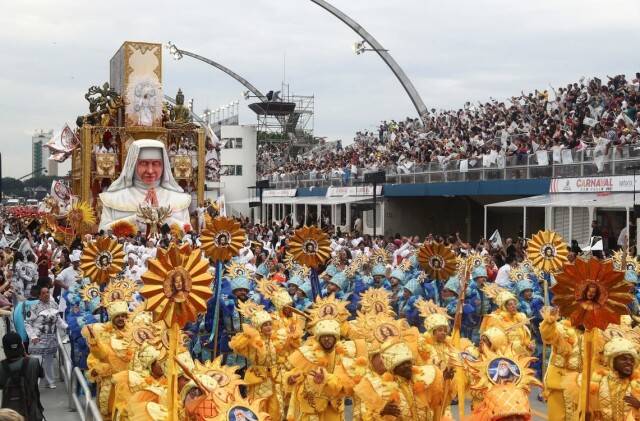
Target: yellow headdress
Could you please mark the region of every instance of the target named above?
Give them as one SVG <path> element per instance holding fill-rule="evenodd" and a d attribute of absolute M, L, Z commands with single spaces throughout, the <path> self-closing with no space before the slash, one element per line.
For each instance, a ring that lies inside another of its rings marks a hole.
<path fill-rule="evenodd" d="M 101 293 L 99 285 L 95 283 L 90 283 L 83 286 L 80 291 L 80 295 L 85 302 L 89 302 L 96 298 L 99 298 L 101 295 Z"/>
<path fill-rule="evenodd" d="M 483 290 L 487 296 L 495 302 L 498 307 L 504 310 L 504 307 L 508 301 L 513 300 L 517 300 L 514 294 L 508 290 L 497 285 L 488 283 L 484 286 Z"/>
<path fill-rule="evenodd" d="M 258 292 L 271 301 L 278 310 L 280 310 L 285 307 L 293 305 L 293 301 L 287 290 L 273 280 L 265 278 L 263 278 L 257 281 L 257 288 Z"/>
<path fill-rule="evenodd" d="M 374 265 L 378 264 L 385 265 L 389 264 L 391 260 L 391 256 L 390 255 L 385 249 L 379 248 L 375 250 L 374 250 L 370 258 L 370 262 L 373 266 Z"/>
<path fill-rule="evenodd" d="M 485 330 L 481 335 L 481 337 L 485 335 L 491 344 L 491 349 L 496 352 L 499 352 L 505 349 L 505 347 L 507 344 L 507 338 L 505 332 L 501 329 L 497 327 L 493 326 Z"/>
<path fill-rule="evenodd" d="M 227 276 L 231 279 L 239 277 L 243 277 L 248 279 L 251 277 L 251 273 L 245 265 L 240 264 L 236 262 L 232 262 L 226 266 L 226 272 Z"/>
<path fill-rule="evenodd" d="M 115 281 L 115 280 L 110 282 L 101 294 L 102 302 L 105 307 L 108 307 L 110 303 L 118 301 L 123 301 L 127 302 L 131 301 L 136 288 L 135 284 L 131 281 L 125 280 L 121 280 Z"/>
<path fill-rule="evenodd" d="M 117 316 L 123 314 L 128 314 L 129 312 L 128 303 L 125 301 L 113 301 L 106 306 L 109 319 L 112 320 Z"/>
<path fill-rule="evenodd" d="M 146 343 L 141 346 L 138 349 L 130 364 L 130 369 L 144 375 L 148 375 L 151 367 L 154 361 L 160 361 L 165 355 L 161 350 L 149 343 Z"/>
<path fill-rule="evenodd" d="M 402 321 L 384 315 L 369 317 L 359 317 L 356 323 L 355 334 L 362 338 L 366 341 L 368 351 L 370 355 L 376 353 L 380 352 L 382 345 L 388 341 L 397 341 L 405 337 L 405 327 Z"/>
<path fill-rule="evenodd" d="M 625 265 L 622 264 L 623 260 L 624 250 L 619 250 L 614 253 L 612 258 L 613 262 L 613 266 L 615 270 L 622 271 L 626 271 L 630 270 L 637 273 L 640 268 L 640 263 L 636 257 L 631 256 L 627 255 L 625 259 L 624 258 Z"/>
<path fill-rule="evenodd" d="M 250 300 L 246 300 L 248 301 L 238 303 L 238 311 L 244 316 L 251 321 L 252 326 L 258 329 L 265 323 L 273 321 L 270 314 L 264 310 L 264 306 L 258 304 Z"/>
<path fill-rule="evenodd" d="M 335 298 L 334 293 L 324 298 L 317 297 L 315 302 L 309 311 L 311 325 L 320 320 L 329 319 L 334 319 L 341 323 L 345 321 L 349 318 L 350 314 L 347 308 L 348 301 L 343 300 L 339 300 Z"/>
<path fill-rule="evenodd" d="M 432 301 L 427 301 L 421 298 L 416 302 L 416 306 L 424 320 L 424 325 L 428 333 L 432 333 L 437 327 L 445 327 L 449 328 L 449 320 L 451 319 L 444 308 L 440 307 Z"/>
<path fill-rule="evenodd" d="M 618 356 L 625 354 L 628 354 L 634 357 L 636 367 L 638 364 L 638 358 L 639 358 L 636 346 L 634 343 L 627 339 L 622 337 L 615 337 L 605 344 L 604 349 L 604 356 L 606 361 L 609 367 L 612 368 L 614 359 Z"/>
<path fill-rule="evenodd" d="M 314 324 L 313 329 L 313 333 L 315 337 L 326 336 L 333 336 L 337 339 L 341 336 L 341 325 L 337 320 L 333 319 L 323 319 L 325 320 L 320 320 Z"/>
<path fill-rule="evenodd" d="M 229 388 L 231 393 L 235 392 L 239 386 L 243 384 L 241 376 L 237 374 L 238 366 L 224 365 L 222 363 L 222 356 L 218 356 L 214 360 L 210 361 L 208 360 L 203 363 L 199 361 L 195 360 L 195 367 L 193 370 L 194 374 L 204 374 L 214 379 L 220 388 Z"/>
<path fill-rule="evenodd" d="M 392 308 L 389 302 L 391 294 L 390 292 L 383 288 L 371 288 L 361 294 L 361 308 L 360 313 L 366 316 L 379 316 L 383 315 L 395 317 L 395 313 Z"/>
<path fill-rule="evenodd" d="M 399 365 L 407 361 L 413 361 L 414 357 L 408 345 L 401 341 L 388 341 L 381 348 L 381 355 L 386 369 L 391 372 Z"/>

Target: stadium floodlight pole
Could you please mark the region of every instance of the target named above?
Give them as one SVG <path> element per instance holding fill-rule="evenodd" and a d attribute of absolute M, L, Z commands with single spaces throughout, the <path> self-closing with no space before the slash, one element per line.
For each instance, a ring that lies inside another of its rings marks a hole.
<path fill-rule="evenodd" d="M 222 71 L 233 78 L 244 86 L 263 102 L 267 102 L 268 100 L 264 94 L 263 94 L 248 81 L 227 67 L 207 58 L 191 52 L 177 48 L 178 47 L 169 40 L 167 47 L 170 53 L 175 60 L 181 60 L 184 56 L 188 56 L 194 58 L 212 66 Z"/>
<path fill-rule="evenodd" d="M 361 51 L 375 51 L 387 65 L 391 70 L 399 81 L 409 96 L 420 117 L 426 114 L 428 110 L 421 97 L 408 77 L 399 65 L 382 45 L 358 23 L 334 6 L 323 0 L 310 0 L 314 3 L 326 10 L 347 25 L 368 43 L 373 48 L 369 49 L 361 49 Z"/>

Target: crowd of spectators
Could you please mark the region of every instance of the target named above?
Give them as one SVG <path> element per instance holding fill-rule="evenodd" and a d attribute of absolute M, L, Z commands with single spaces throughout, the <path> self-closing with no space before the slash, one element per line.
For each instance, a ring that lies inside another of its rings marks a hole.
<path fill-rule="evenodd" d="M 259 151 L 260 170 L 258 175 L 278 182 L 284 175 L 303 175 L 309 178 L 356 178 L 364 170 L 385 169 L 389 175 L 415 172 L 431 163 L 437 163 L 443 168 L 458 168 L 462 171 L 482 167 L 503 167 L 506 161 L 524 164 L 531 154 L 537 165 L 546 165 L 551 162 L 564 162 L 572 158 L 568 151 L 587 150 L 600 172 L 610 148 L 638 142 L 640 135 L 637 114 L 639 100 L 640 72 L 629 80 L 624 75 L 608 76 L 606 82 L 598 78 L 582 78 L 578 81 L 556 89 L 550 85 L 549 90 L 536 90 L 532 93 L 514 96 L 504 101 L 493 99 L 484 103 L 465 103 L 462 108 L 455 110 L 431 110 L 421 118 L 408 118 L 403 121 L 383 121 L 376 132 L 367 131 L 357 132 L 353 143 L 344 147 L 339 143 L 331 150 L 322 149 L 303 156 L 291 157 L 278 154 L 284 149 L 273 147 Z"/>

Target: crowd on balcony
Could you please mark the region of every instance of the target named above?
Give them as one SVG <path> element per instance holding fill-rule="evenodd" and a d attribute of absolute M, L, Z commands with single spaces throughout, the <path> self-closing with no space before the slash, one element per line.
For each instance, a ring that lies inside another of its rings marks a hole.
<path fill-rule="evenodd" d="M 564 87 L 546 89 L 511 97 L 504 101 L 492 99 L 484 103 L 465 103 L 462 108 L 455 110 L 430 110 L 421 118 L 408 118 L 403 121 L 382 121 L 377 132 L 366 131 L 357 132 L 353 143 L 344 147 L 340 144 L 330 151 L 296 157 L 281 156 L 279 149 L 259 150 L 260 175 L 277 182 L 285 176 L 298 175 L 310 178 L 357 178 L 363 170 L 385 169 L 390 175 L 416 172 L 435 162 L 441 168 L 467 170 L 484 167 L 503 167 L 505 163 L 524 164 L 531 158 L 537 166 L 570 161 L 575 151 L 585 150 L 600 172 L 611 149 L 638 142 L 640 135 L 637 114 L 640 97 L 640 72 L 632 77 L 619 75 L 602 80 L 596 77 L 581 79 Z"/>

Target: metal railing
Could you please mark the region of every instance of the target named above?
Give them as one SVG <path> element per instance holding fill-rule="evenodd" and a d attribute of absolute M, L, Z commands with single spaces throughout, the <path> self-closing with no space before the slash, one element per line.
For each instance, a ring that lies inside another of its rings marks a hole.
<path fill-rule="evenodd" d="M 64 344 L 59 330 L 57 333 L 59 371 L 64 381 L 68 397 L 68 406 L 71 411 L 77 411 L 82 421 L 102 421 L 102 417 L 96 404 L 92 397 L 92 393 L 82 372 L 78 367 L 74 367 L 70 357 L 69 352 Z"/>
<path fill-rule="evenodd" d="M 548 164 L 540 164 L 538 154 L 516 155 L 505 157 L 497 163 L 487 167 L 483 166 L 482 158 L 477 159 L 476 166 L 471 166 L 471 159 L 467 159 L 468 167 L 466 171 L 461 171 L 460 166 L 461 160 L 453 160 L 445 163 L 435 162 L 414 166 L 410 169 L 399 170 L 398 166 L 374 169 L 386 171 L 386 183 L 391 184 L 407 184 L 464 181 L 532 179 L 543 178 L 560 178 L 594 176 L 629 175 L 633 172 L 626 169 L 627 166 L 640 164 L 640 145 L 627 145 L 619 147 L 611 147 L 598 165 L 595 158 L 598 153 L 594 147 L 581 150 L 565 149 L 559 163 L 555 161 L 552 151 L 545 151 Z M 319 175 L 308 172 L 273 176 L 268 179 L 274 188 L 281 188 L 348 186 L 356 184 L 360 181 L 363 172 L 374 170 L 373 168 L 358 168 L 359 177 L 332 176 L 327 174 Z"/>

